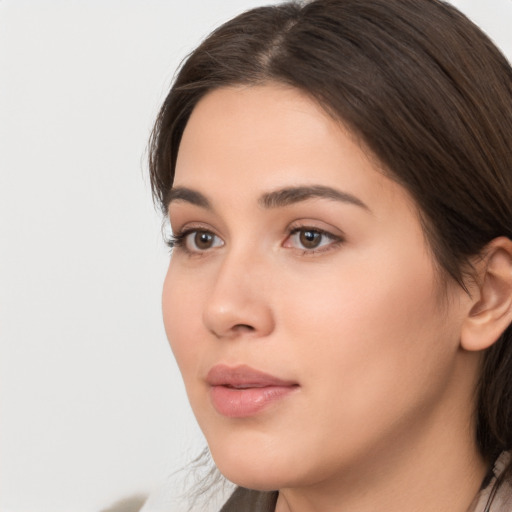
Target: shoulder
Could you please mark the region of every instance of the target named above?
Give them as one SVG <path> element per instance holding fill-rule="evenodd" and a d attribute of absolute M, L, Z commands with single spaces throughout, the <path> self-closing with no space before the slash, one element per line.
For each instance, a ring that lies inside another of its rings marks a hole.
<path fill-rule="evenodd" d="M 512 455 L 511 452 L 504 452 L 498 458 L 495 463 L 493 469 L 493 475 L 488 485 L 483 489 L 475 500 L 475 502 L 468 512 L 508 512 L 512 511 L 512 481 L 508 478 L 503 479 L 503 474 L 510 463 Z"/>

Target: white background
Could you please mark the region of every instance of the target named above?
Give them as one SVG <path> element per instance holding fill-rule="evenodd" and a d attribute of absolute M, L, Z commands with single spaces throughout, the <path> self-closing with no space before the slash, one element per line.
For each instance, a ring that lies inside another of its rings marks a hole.
<path fill-rule="evenodd" d="M 151 202 L 144 152 L 152 123 L 179 61 L 215 26 L 244 9 L 261 4 L 263 0 L 0 0 L 0 460 L 0 512 L 99 512 L 125 497 L 146 494 L 167 481 L 170 474 L 197 454 L 203 443 L 186 401 L 181 381 L 163 332 L 160 310 L 160 289 L 169 256 L 160 238 L 160 219 Z M 512 55 L 512 0 L 461 0 L 454 2 L 489 33 L 511 59 Z"/>

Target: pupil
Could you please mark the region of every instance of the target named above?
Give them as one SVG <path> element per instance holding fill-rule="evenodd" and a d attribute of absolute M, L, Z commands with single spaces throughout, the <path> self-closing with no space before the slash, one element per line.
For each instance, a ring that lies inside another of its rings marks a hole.
<path fill-rule="evenodd" d="M 321 237 L 320 233 L 313 231 L 304 231 L 300 233 L 300 241 L 303 246 L 307 248 L 313 248 L 317 247 L 320 241 L 320 237 Z"/>

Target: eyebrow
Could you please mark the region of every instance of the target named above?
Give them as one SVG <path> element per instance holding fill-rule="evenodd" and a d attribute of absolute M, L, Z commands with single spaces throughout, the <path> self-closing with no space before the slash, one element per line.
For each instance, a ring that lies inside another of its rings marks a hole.
<path fill-rule="evenodd" d="M 349 193 L 338 190 L 334 188 L 321 185 L 314 185 L 312 186 L 300 186 L 283 188 L 263 194 L 258 200 L 259 204 L 265 208 L 270 209 L 287 206 L 314 198 L 322 198 L 350 204 L 360 207 L 368 211 L 371 211 L 365 203 L 355 196 Z M 171 189 L 167 195 L 166 202 L 168 206 L 173 202 L 182 201 L 195 205 L 208 210 L 213 210 L 212 205 L 206 196 L 195 190 L 184 187 L 176 187 Z"/>
<path fill-rule="evenodd" d="M 201 193 L 197 191 L 184 187 L 176 187 L 169 190 L 166 199 L 166 203 L 168 207 L 172 202 L 181 201 L 187 202 L 194 205 L 201 207 L 208 210 L 212 209 L 210 201 Z"/>
<path fill-rule="evenodd" d="M 313 198 L 322 198 L 355 205 L 370 211 L 367 205 L 357 197 L 349 193 L 338 190 L 330 187 L 318 185 L 308 186 L 288 187 L 267 193 L 261 196 L 259 203 L 266 208 L 274 208 L 283 207 Z"/>

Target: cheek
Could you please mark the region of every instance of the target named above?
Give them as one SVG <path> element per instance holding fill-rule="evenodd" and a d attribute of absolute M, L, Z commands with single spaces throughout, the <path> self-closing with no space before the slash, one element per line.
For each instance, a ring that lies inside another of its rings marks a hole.
<path fill-rule="evenodd" d="M 427 254 L 406 254 L 402 255 L 390 252 L 388 258 L 383 251 L 379 257 L 347 261 L 323 280 L 324 286 L 317 287 L 303 300 L 304 292 L 294 287 L 288 287 L 288 303 L 282 307 L 283 314 L 289 314 L 287 323 L 293 331 L 291 338 L 303 342 L 295 344 L 294 349 L 302 361 L 307 362 L 308 379 L 325 382 L 324 396 L 343 404 L 340 409 L 345 416 L 348 411 L 354 412 L 353 418 L 381 408 L 393 399 L 395 407 L 412 405 L 416 401 L 427 399 L 427 394 L 438 392 L 449 373 L 458 345 L 456 326 L 448 326 L 440 309 L 433 268 Z M 331 408 L 333 414 L 340 412 Z"/>
<path fill-rule="evenodd" d="M 326 268 L 324 272 L 310 273 L 309 285 L 302 279 L 290 277 L 286 286 L 281 286 L 287 292 L 281 299 L 288 304 L 280 309 L 283 314 L 294 318 L 289 324 L 314 332 L 331 332 L 336 339 L 352 344 L 372 339 L 381 340 L 378 346 L 385 347 L 386 343 L 400 340 L 386 340 L 385 332 L 408 333 L 410 337 L 427 322 L 436 322 L 440 315 L 435 287 L 433 271 L 429 261 L 410 263 L 410 259 L 403 261 L 389 257 L 390 261 L 378 256 L 374 258 L 359 258 L 355 254 L 342 261 L 337 267 Z"/>
<path fill-rule="evenodd" d="M 171 261 L 163 286 L 162 299 L 163 320 L 167 337 L 174 355 L 186 384 L 190 375 L 194 372 L 201 352 L 200 343 L 202 338 L 199 329 L 201 314 L 198 297 L 200 290 L 192 286 L 181 272 L 176 272 Z"/>
<path fill-rule="evenodd" d="M 369 446 L 379 450 L 397 436 L 404 436 L 424 421 L 442 397 L 452 373 L 457 351 L 457 335 L 441 314 L 433 270 L 428 259 L 400 259 L 396 257 L 373 259 L 371 265 L 358 258 L 358 264 L 342 265 L 321 279 L 317 274 L 314 288 L 306 293 L 290 279 L 281 300 L 281 325 L 286 325 L 288 335 L 283 342 L 290 358 L 300 370 L 304 399 L 299 415 L 304 426 L 301 441 L 301 457 L 320 459 L 323 470 L 336 467 L 340 460 L 354 460 L 368 452 Z M 326 446 L 325 438 L 331 439 Z"/>

